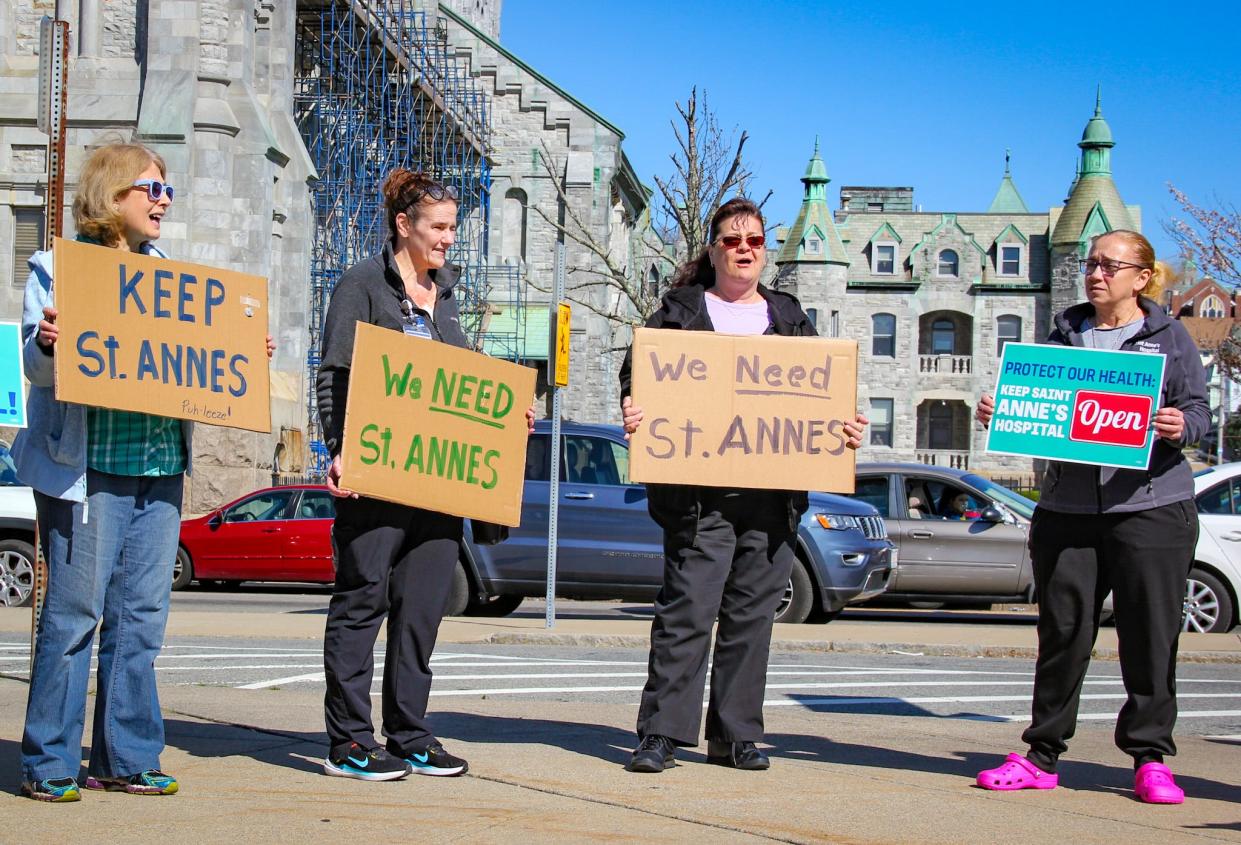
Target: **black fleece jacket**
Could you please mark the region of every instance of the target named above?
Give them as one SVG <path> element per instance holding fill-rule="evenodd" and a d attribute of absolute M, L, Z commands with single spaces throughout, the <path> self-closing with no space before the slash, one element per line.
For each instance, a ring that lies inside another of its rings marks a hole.
<path fill-rule="evenodd" d="M 316 383 L 317 405 L 325 444 L 332 458 L 340 454 L 352 357 L 357 321 L 399 331 L 403 330 L 405 315 L 400 304 L 406 299 L 404 284 L 396 268 L 391 242 L 387 242 L 381 252 L 362 261 L 345 271 L 333 292 L 325 322 L 321 346 L 321 360 Z M 462 348 L 470 348 L 469 342 L 460 325 L 459 310 L 452 290 L 460 274 L 456 266 L 446 265 L 429 273 L 438 290 L 433 320 L 423 309 L 413 309 L 425 318 L 434 339 Z"/>
<path fill-rule="evenodd" d="M 649 509 L 653 519 L 667 531 L 684 531 L 691 538 L 700 510 L 700 487 L 689 485 L 647 484 Z M 694 331 L 714 331 L 706 305 L 704 287 L 692 284 L 670 290 L 664 297 L 660 308 L 644 323 L 647 328 L 674 329 Z M 765 333 L 786 336 L 818 336 L 815 328 L 794 296 L 759 285 L 758 292 L 767 303 L 770 325 Z M 787 491 L 791 527 L 794 531 L 802 513 L 808 508 L 808 497 L 806 491 Z M 621 366 L 619 377 L 622 399 L 630 395 L 632 380 L 632 345 Z"/>

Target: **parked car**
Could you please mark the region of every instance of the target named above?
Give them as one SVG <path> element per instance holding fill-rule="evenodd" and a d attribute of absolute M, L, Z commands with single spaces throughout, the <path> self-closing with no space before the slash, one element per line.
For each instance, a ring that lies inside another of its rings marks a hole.
<path fill-rule="evenodd" d="M 7 444 L 0 444 L 0 606 L 26 606 L 32 601 L 35 565 L 35 510 L 33 490 L 19 483 Z"/>
<path fill-rule="evenodd" d="M 935 603 L 986 603 L 1033 600 L 1034 582 L 1027 541 L 1035 503 L 1008 488 L 968 471 L 914 463 L 873 463 L 857 465 L 855 498 L 874 506 L 887 522 L 888 532 L 898 548 L 900 561 L 882 598 Z"/>
<path fill-rule="evenodd" d="M 569 598 L 651 600 L 662 585 L 662 533 L 647 513 L 645 488 L 628 480 L 628 446 L 619 427 L 566 422 L 562 425 L 557 554 L 557 594 Z M 199 518 L 184 521 L 173 588 L 185 587 L 192 580 L 285 580 L 330 582 L 332 578 L 330 535 L 333 502 L 325 487 L 307 485 L 260 490 Z M 884 590 L 897 561 L 883 523 L 874 507 L 842 496 L 815 493 L 798 531 L 797 562 L 776 618 L 779 622 L 828 621 L 847 604 L 871 598 Z M 545 596 L 550 492 L 550 422 L 540 421 L 528 444 L 521 527 L 511 529 L 508 541 L 492 546 L 475 544 L 469 522 L 449 612 L 502 615 L 514 610 L 526 596 Z"/>

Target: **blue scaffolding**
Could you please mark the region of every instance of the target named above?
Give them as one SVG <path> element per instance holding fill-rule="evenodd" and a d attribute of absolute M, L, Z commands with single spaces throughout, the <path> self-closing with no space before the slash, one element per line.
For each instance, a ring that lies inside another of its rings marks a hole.
<path fill-rule="evenodd" d="M 299 0 L 294 107 L 300 129 L 320 176 L 314 192 L 316 222 L 311 261 L 307 407 L 311 455 L 310 474 L 322 476 L 327 468 L 314 390 L 327 305 L 343 270 L 380 249 L 386 232 L 380 187 L 385 176 L 397 166 L 420 170 L 457 189 L 461 200 L 457 240 L 448 259 L 463 269 L 456 291 L 465 333 L 474 340 L 484 319 L 488 296 L 486 266 L 490 198 L 490 113 L 487 95 L 471 75 L 468 62 L 451 54 L 444 29 L 408 0 Z"/>

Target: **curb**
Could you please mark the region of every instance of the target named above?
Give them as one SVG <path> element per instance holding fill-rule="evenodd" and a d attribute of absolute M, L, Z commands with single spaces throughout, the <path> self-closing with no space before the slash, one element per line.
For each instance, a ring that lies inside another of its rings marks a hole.
<path fill-rule="evenodd" d="M 1036 659 L 1037 648 L 1022 646 L 947 645 L 938 644 L 882 642 L 772 640 L 771 651 L 874 654 L 895 654 L 909 656 L 934 656 Z M 480 641 L 490 644 L 596 647 L 612 647 L 649 649 L 649 636 L 624 634 L 606 635 L 528 632 L 520 633 L 491 633 Z M 1222 651 L 1191 651 L 1178 654 L 1178 663 L 1241 664 L 1241 653 Z M 1091 658 L 1115 661 L 1119 659 L 1118 650 L 1113 648 L 1095 648 Z"/>

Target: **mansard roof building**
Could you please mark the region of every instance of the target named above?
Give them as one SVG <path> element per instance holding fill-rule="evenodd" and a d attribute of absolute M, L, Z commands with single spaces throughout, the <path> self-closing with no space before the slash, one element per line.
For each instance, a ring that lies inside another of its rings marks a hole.
<path fill-rule="evenodd" d="M 1008 341 L 1037 342 L 1047 337 L 1052 313 L 1082 299 L 1078 262 L 1097 233 L 1140 226 L 1140 210 L 1124 204 L 1110 174 L 1110 149 L 1115 145 L 1098 101 L 1081 139 L 1081 163 L 1064 207 L 1031 212 L 1019 192 L 1006 155 L 1005 171 L 986 211 L 921 211 L 911 187 L 841 187 L 839 208 L 830 210 L 827 195 L 828 174 L 817 143 L 805 174 L 803 200 L 793 226 L 778 229 L 773 285 L 797 295 L 823 335 L 859 340 L 859 406 L 872 420 L 862 460 L 911 460 L 998 473 L 1027 471 L 1029 459 L 986 454 L 984 432 L 972 422 L 978 396 L 994 389 L 1001 351 Z"/>

